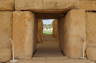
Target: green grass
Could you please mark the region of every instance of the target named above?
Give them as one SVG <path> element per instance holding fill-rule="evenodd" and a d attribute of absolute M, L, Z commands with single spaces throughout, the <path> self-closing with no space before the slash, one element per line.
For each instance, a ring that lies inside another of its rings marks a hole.
<path fill-rule="evenodd" d="M 43 32 L 43 34 L 50 35 L 53 33 L 51 32 L 45 31 L 47 32 Z"/>

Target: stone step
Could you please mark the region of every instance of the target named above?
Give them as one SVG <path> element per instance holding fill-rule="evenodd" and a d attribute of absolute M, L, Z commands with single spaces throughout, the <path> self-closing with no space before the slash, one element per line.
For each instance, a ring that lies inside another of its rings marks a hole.
<path fill-rule="evenodd" d="M 60 58 L 56 57 L 51 58 L 53 57 L 50 58 L 50 57 L 43 58 L 45 57 L 42 58 L 38 57 L 39 58 L 34 58 L 30 60 L 19 60 L 15 63 L 96 63 L 94 62 L 89 60 L 83 59 L 72 59 L 64 57 L 58 57 Z M 9 61 L 9 63 L 10 63 L 10 62 Z"/>

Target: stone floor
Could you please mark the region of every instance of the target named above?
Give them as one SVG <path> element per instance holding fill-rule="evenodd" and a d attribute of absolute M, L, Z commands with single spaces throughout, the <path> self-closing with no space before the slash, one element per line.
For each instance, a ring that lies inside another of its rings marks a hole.
<path fill-rule="evenodd" d="M 43 42 L 39 43 L 37 48 L 37 52 L 35 53 L 34 57 L 63 57 L 63 53 L 62 55 L 61 51 L 59 47 L 59 43 L 57 39 L 49 35 L 50 36 L 44 36 L 44 38 Z"/>

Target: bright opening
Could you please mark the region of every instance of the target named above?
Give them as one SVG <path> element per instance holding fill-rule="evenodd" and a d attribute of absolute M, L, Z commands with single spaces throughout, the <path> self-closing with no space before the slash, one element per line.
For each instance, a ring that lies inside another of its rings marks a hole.
<path fill-rule="evenodd" d="M 43 19 L 43 34 L 53 34 L 53 28 L 52 24 L 54 20 L 55 19 Z"/>

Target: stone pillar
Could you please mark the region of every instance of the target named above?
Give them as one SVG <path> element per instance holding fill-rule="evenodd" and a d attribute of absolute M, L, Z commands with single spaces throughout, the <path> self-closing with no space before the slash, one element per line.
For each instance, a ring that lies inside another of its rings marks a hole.
<path fill-rule="evenodd" d="M 42 19 L 38 19 L 38 32 L 37 36 L 38 38 L 38 42 L 42 42 L 43 40 L 43 24 Z"/>
<path fill-rule="evenodd" d="M 52 24 L 53 28 L 53 36 L 56 38 L 58 38 L 58 20 L 54 20 Z"/>
<path fill-rule="evenodd" d="M 96 12 L 87 12 L 87 51 L 86 49 L 87 57 L 88 59 L 96 61 Z"/>
<path fill-rule="evenodd" d="M 13 39 L 15 50 L 14 49 L 15 53 L 15 58 L 27 59 L 31 58 L 34 51 L 34 14 L 28 11 L 17 11 L 13 12 Z"/>
<path fill-rule="evenodd" d="M 85 26 L 85 11 L 84 10 L 74 9 L 70 11 L 69 11 L 63 19 L 62 17 L 60 22 L 62 23 L 60 23 L 61 27 L 60 29 L 61 29 L 60 35 L 61 35 L 60 39 L 61 37 L 61 47 L 66 56 L 68 56 L 72 58 L 79 58 L 83 57 L 83 56 L 85 52 L 85 46 L 84 45 L 86 41 L 86 33 L 85 29 L 86 31 Z"/>
<path fill-rule="evenodd" d="M 11 35 L 11 28 L 12 16 L 12 12 L 8 11 L 0 11 L 0 62 L 5 62 L 11 59 L 11 41 L 10 43 Z"/>

